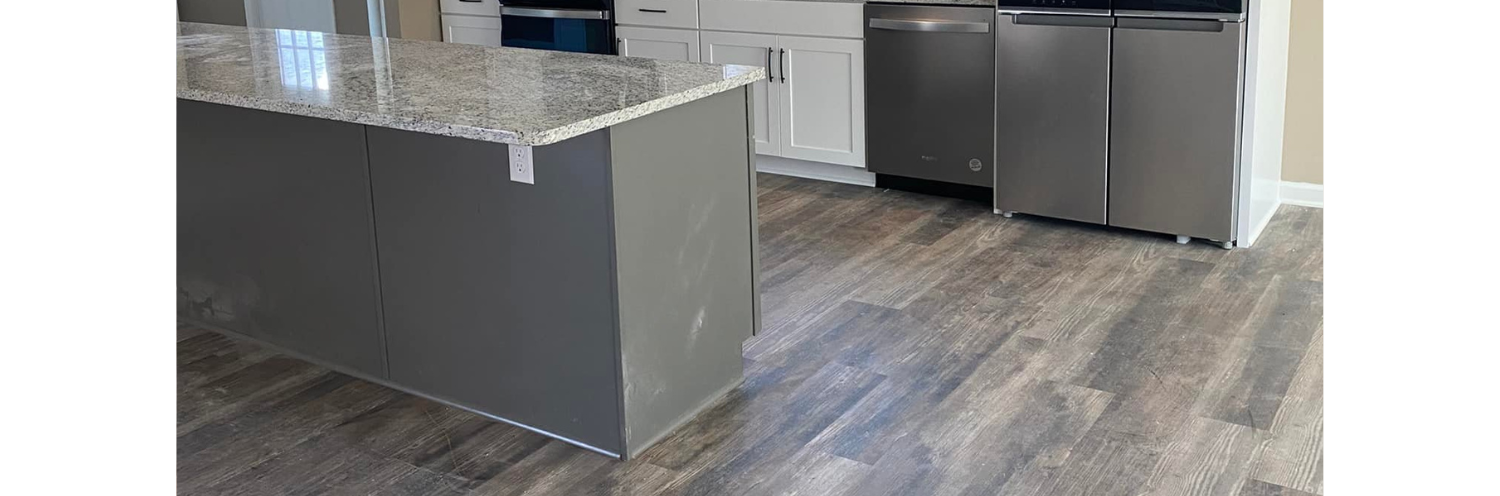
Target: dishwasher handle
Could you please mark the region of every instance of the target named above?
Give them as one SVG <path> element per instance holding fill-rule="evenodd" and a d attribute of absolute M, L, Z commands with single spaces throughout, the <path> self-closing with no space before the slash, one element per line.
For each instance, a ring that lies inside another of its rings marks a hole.
<path fill-rule="evenodd" d="M 868 23 L 869 28 L 899 31 L 962 33 L 987 33 L 991 31 L 989 23 L 981 22 L 939 21 L 877 18 L 869 18 Z"/>

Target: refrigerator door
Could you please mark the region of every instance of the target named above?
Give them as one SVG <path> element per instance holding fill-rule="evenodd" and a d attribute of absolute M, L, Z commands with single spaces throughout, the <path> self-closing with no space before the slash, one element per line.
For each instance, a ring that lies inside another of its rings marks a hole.
<path fill-rule="evenodd" d="M 1000 15 L 997 20 L 996 63 L 996 143 L 994 204 L 997 209 L 1101 224 L 1106 222 L 1107 199 L 1111 30 L 1115 19 L 1106 16 Z"/>
<path fill-rule="evenodd" d="M 1242 23 L 1194 20 L 1118 18 L 1114 35 L 1109 186 L 1109 225 L 1222 241 L 1233 241 L 1242 87 L 1242 73 L 1245 36 Z"/>

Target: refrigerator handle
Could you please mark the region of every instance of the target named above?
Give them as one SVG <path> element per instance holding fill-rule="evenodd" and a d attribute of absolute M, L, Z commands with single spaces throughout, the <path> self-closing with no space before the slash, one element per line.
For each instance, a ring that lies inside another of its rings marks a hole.
<path fill-rule="evenodd" d="M 1223 21 L 1207 20 L 1141 18 L 1119 17 L 1115 27 L 1121 29 L 1210 32 L 1223 32 L 1225 24 Z"/>
<path fill-rule="evenodd" d="M 1086 27 L 1107 28 L 1116 26 L 1114 17 L 1090 16 L 1074 16 L 1031 14 L 1013 14 L 1013 24 L 1020 25 L 1053 26 L 1072 27 Z"/>

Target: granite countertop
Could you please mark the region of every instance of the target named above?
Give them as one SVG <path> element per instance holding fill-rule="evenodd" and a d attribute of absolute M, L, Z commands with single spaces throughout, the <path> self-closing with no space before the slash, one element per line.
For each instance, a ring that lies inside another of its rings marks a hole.
<path fill-rule="evenodd" d="M 553 143 L 746 85 L 766 77 L 762 67 L 675 62 L 629 57 L 469 45 L 193 23 L 178 23 L 177 52 L 177 98 L 507 144 L 538 146 Z"/>

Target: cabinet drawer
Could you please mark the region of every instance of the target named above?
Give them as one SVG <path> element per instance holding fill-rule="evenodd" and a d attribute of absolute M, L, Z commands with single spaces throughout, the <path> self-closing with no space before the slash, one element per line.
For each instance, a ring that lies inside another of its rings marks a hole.
<path fill-rule="evenodd" d="M 701 0 L 701 28 L 708 30 L 781 34 L 806 36 L 863 39 L 864 4 L 851 2 L 812 1 L 746 0 Z"/>
<path fill-rule="evenodd" d="M 454 14 L 488 16 L 498 17 L 500 14 L 500 5 L 499 0 L 482 0 L 476 1 L 454 0 L 440 0 L 440 12 L 443 14 Z"/>
<path fill-rule="evenodd" d="M 663 27 L 685 28 L 694 29 L 698 27 L 698 4 L 696 0 L 619 0 L 616 5 L 616 20 L 618 24 Z"/>
<path fill-rule="evenodd" d="M 502 23 L 500 17 L 483 17 L 445 14 L 441 16 L 442 40 L 446 42 L 455 43 L 472 44 L 495 47 L 501 46 L 501 34 Z"/>

